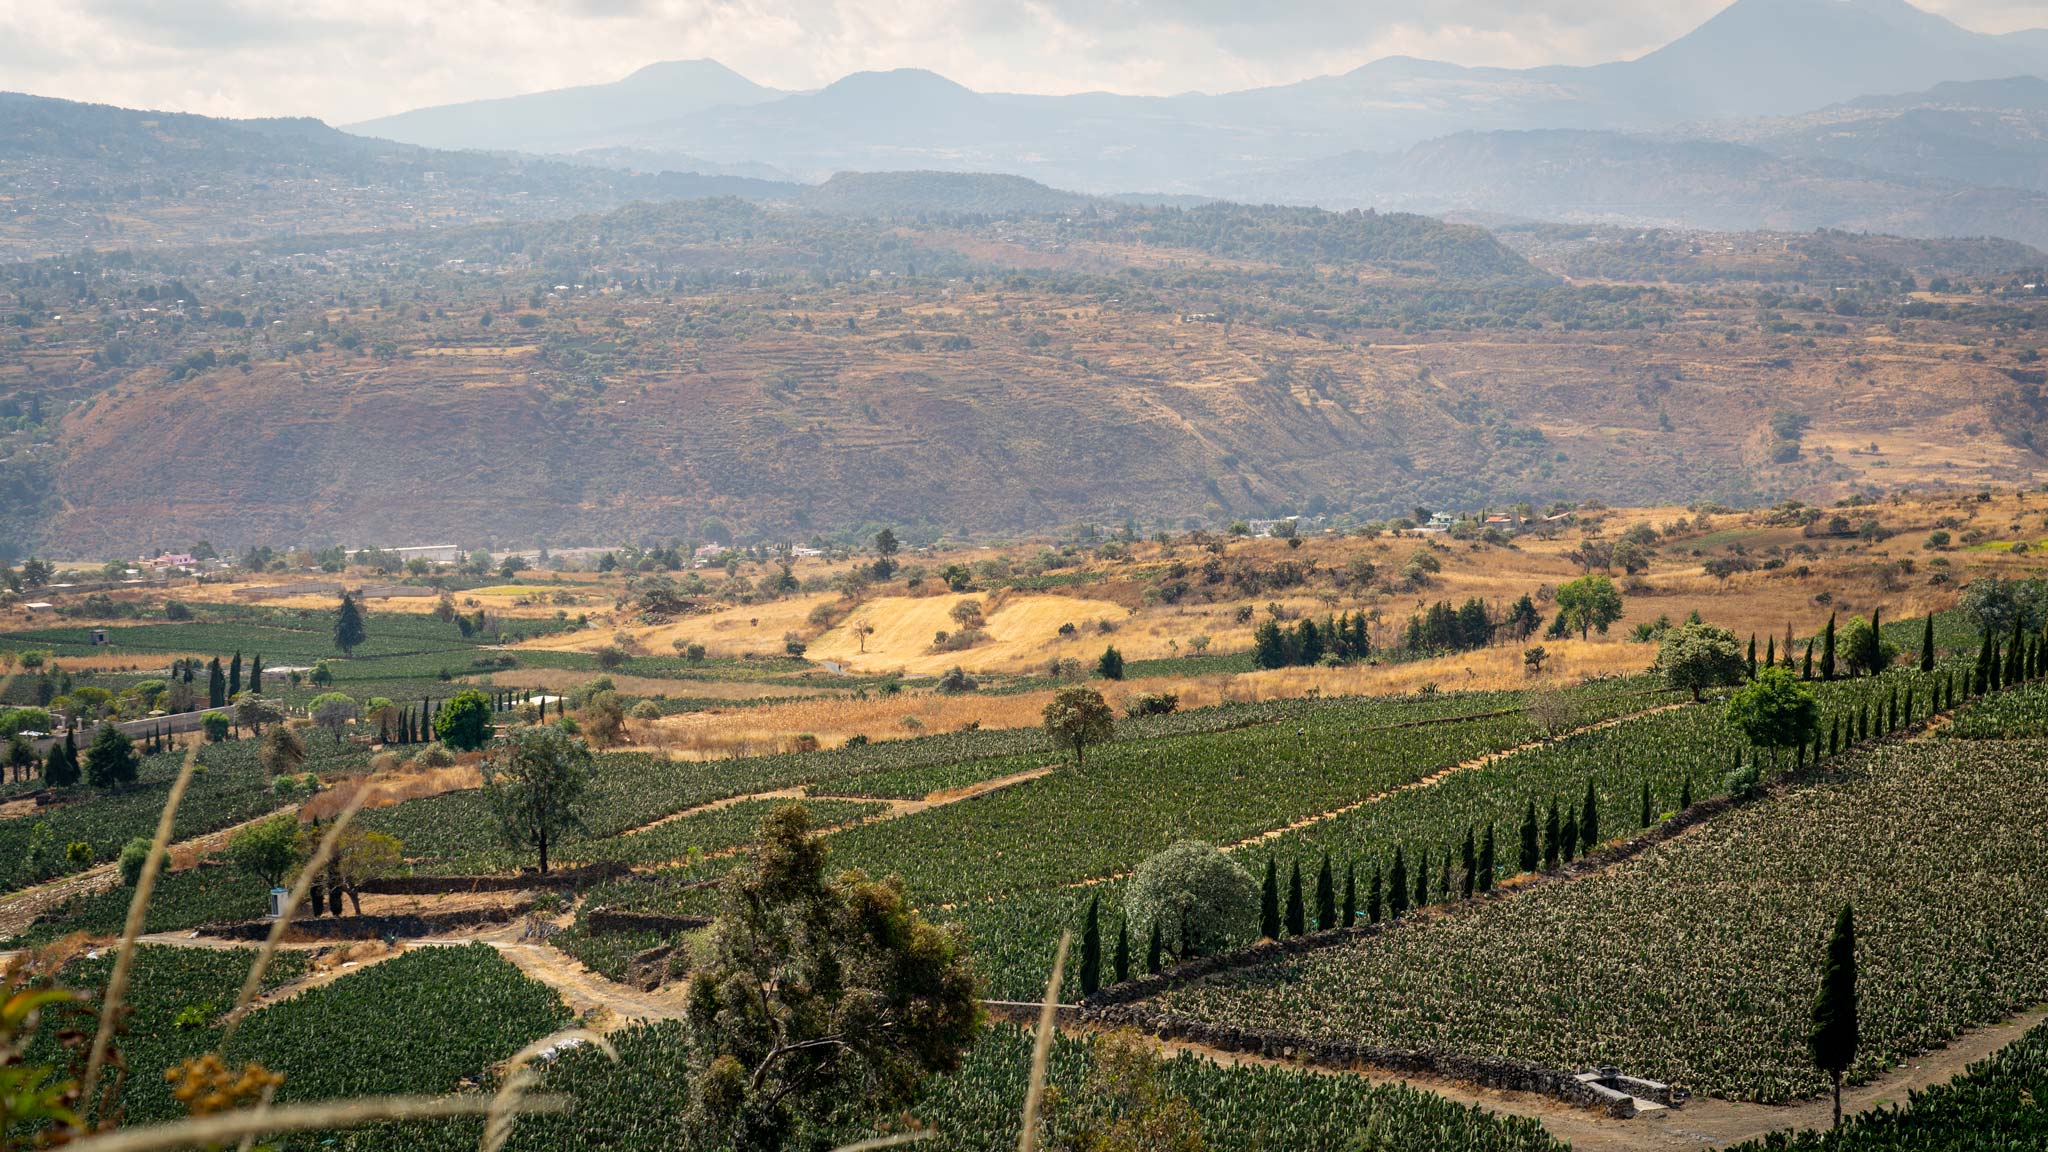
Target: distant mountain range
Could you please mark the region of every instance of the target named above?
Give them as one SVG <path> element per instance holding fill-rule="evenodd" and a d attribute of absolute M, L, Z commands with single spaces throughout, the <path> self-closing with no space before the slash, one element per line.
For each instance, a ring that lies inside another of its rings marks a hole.
<path fill-rule="evenodd" d="M 2048 71 L 2048 30 L 1994 36 L 1972 32 L 1900 0 L 1739 0 L 1694 31 L 1638 59 L 1589 67 L 1473 68 L 1407 58 L 1385 58 L 1343 74 L 1247 91 L 1154 98 L 1097 93 L 1051 96 L 978 93 L 928 71 L 855 73 L 815 92 L 781 92 L 755 84 L 710 60 L 653 65 L 615 83 L 419 110 L 351 126 L 352 131 L 428 146 L 564 153 L 621 149 L 683 156 L 713 172 L 734 164 L 764 164 L 814 181 L 840 170 L 924 169 L 1007 172 L 1089 192 L 1206 192 L 1220 179 L 1356 151 L 1385 152 L 1458 132 L 1531 129 L 1650 130 L 1693 121 L 1800 114 L 1861 97 Z"/>

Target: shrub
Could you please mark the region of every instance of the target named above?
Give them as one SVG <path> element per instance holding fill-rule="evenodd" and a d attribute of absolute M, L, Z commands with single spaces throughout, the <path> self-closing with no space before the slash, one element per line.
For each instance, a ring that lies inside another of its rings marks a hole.
<path fill-rule="evenodd" d="M 151 849 L 151 841 L 140 837 L 129 839 L 118 857 L 118 870 L 123 884 L 132 888 L 137 884 Z"/>
<path fill-rule="evenodd" d="M 1138 694 L 1126 706 L 1126 716 L 1133 717 L 1163 715 L 1174 713 L 1178 707 L 1178 694 L 1167 692 Z"/>

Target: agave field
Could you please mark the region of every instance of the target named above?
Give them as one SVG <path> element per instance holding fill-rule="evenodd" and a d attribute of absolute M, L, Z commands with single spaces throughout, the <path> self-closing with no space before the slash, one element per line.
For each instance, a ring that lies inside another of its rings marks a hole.
<path fill-rule="evenodd" d="M 67 801 L 0 824 L 0 891 L 8 891 L 114 860 L 129 839 L 152 837 L 171 785 L 182 763 L 182 754 L 145 757 L 135 785 L 107 792 L 77 786 Z M 178 811 L 174 831 L 177 840 L 191 838 L 261 816 L 282 806 L 258 761 L 254 740 L 204 746 L 198 768 Z M 302 771 L 319 773 L 349 770 L 368 761 L 366 752 L 313 735 L 306 742 L 308 757 Z M 68 858 L 67 849 L 74 843 L 86 845 L 84 858 Z"/>
<path fill-rule="evenodd" d="M 754 844 L 761 821 L 774 810 L 792 800 L 753 799 L 664 821 L 632 833 L 605 840 L 584 840 L 563 850 L 564 861 L 618 860 L 632 864 L 662 864 L 733 851 Z M 811 813 L 813 827 L 823 830 L 850 824 L 889 811 L 887 803 L 854 800 L 812 799 L 801 802 Z"/>
<path fill-rule="evenodd" d="M 1945 734 L 1959 739 L 2015 739 L 2048 737 L 2048 683 L 2034 682 L 1974 699 L 1960 709 Z"/>
<path fill-rule="evenodd" d="M 1850 1118 L 1840 1131 L 1781 1133 L 1736 1147 L 1732 1152 L 2011 1152 L 2048 1147 L 2048 1111 L 2040 1102 L 2048 1097 L 2048 1024 L 2043 1024 L 1988 1059 L 1979 1062 L 1950 1083 L 1915 1092 L 1904 1106 L 1886 1106 Z"/>
<path fill-rule="evenodd" d="M 1499 899 L 1457 904 L 1366 939 L 1168 992 L 1158 1003 L 1173 1014 L 1217 1022 L 1573 1067 L 1607 1064 L 1724 1097 L 1771 1102 L 1818 1094 L 1826 1083 L 1804 1052 L 1803 1033 L 1822 936 L 1843 901 L 1856 906 L 1862 972 L 1862 1045 L 1853 1077 L 1866 1079 L 1914 1053 L 2048 997 L 2048 923 L 2041 902 L 2048 808 L 2039 743 L 1916 741 L 1843 757 L 1818 779 L 1759 804 L 1739 807 L 1700 828 L 1602 872 Z"/>
<path fill-rule="evenodd" d="M 1200 1117 L 1206 1146 L 1219 1149 L 1430 1149 L 1439 1152 L 1562 1152 L 1563 1148 L 1534 1122 L 1464 1107 L 1404 1086 L 1376 1086 L 1360 1079 L 1267 1068 L 1221 1068 L 1205 1060 L 1184 1056 L 1163 1061 L 1160 1078 L 1164 1090 L 1186 1099 Z M 546 1076 L 547 1088 L 569 1094 L 575 1103 L 569 1115 L 523 1120 L 509 1147 L 532 1152 L 669 1149 L 691 1146 L 690 1120 L 671 1103 L 686 1095 L 684 1032 L 676 1023 L 656 1023 L 613 1035 L 621 1056 L 616 1065 L 591 1052 L 576 1052 L 562 1059 Z M 959 1070 L 930 1080 L 900 1122 L 931 1128 L 938 1136 L 920 1146 L 954 1152 L 986 1152 L 1015 1147 L 1031 1057 L 1030 1034 L 998 1024 L 982 1035 Z M 1095 1047 L 1090 1039 L 1060 1036 L 1055 1044 L 1047 1083 L 1070 1099 L 1082 1093 Z M 1046 1145 L 1063 1148 L 1076 1136 L 1072 1114 L 1054 1107 L 1047 1116 Z M 818 1141 L 848 1142 L 874 1133 L 842 1128 L 812 1134 Z"/>

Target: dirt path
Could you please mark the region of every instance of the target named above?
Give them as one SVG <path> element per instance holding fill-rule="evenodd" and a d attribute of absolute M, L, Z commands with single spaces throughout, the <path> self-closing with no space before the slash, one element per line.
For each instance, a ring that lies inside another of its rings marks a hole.
<path fill-rule="evenodd" d="M 618 838 L 631 837 L 675 821 L 726 809 L 751 801 L 781 799 L 806 799 L 806 788 L 800 786 L 768 791 L 738 795 L 680 810 L 620 833 Z"/>
<path fill-rule="evenodd" d="M 115 886 L 119 881 L 117 864 L 110 862 L 77 873 L 23 889 L 0 898 L 0 939 L 12 938 L 27 930 L 36 917 L 75 897 L 92 894 Z M 249 826 L 282 812 L 296 812 L 296 806 L 291 806 L 209 833 L 171 845 L 171 858 L 188 853 L 203 855 L 222 847 L 231 836 Z"/>
<path fill-rule="evenodd" d="M 891 810 L 868 821 L 899 818 L 971 799 L 1046 776 L 1055 771 L 1057 766 L 1050 765 L 953 788 L 934 791 L 919 799 L 818 795 L 807 797 L 813 799 L 858 802 L 882 802 L 891 805 Z"/>

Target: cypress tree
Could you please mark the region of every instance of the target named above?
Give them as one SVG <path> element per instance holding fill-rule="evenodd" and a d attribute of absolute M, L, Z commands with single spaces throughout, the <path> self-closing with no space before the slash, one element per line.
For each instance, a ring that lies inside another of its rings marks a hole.
<path fill-rule="evenodd" d="M 208 690 L 209 708 L 219 708 L 225 705 L 227 696 L 225 676 L 219 659 L 216 655 L 208 664 Z"/>
<path fill-rule="evenodd" d="M 1101 962 L 1101 945 L 1099 929 L 1099 895 L 1092 895 L 1084 923 L 1080 962 L 1080 983 L 1083 996 L 1091 995 L 1100 988 Z"/>
<path fill-rule="evenodd" d="M 1534 872 L 1540 866 L 1540 850 L 1537 818 L 1532 799 L 1527 802 L 1525 818 L 1520 830 L 1520 852 L 1518 863 L 1520 873 Z"/>
<path fill-rule="evenodd" d="M 1147 973 L 1155 975 L 1161 972 L 1162 952 L 1161 932 L 1159 919 L 1155 916 L 1151 926 L 1147 955 Z"/>
<path fill-rule="evenodd" d="M 1451 851 L 1447 849 L 1442 868 L 1437 872 L 1437 880 L 1438 902 L 1447 903 L 1450 898 L 1450 883 L 1454 869 L 1453 857 Z"/>
<path fill-rule="evenodd" d="M 1920 668 L 1923 673 L 1931 673 L 1934 669 L 1935 663 L 1934 615 L 1931 611 L 1924 619 L 1924 624 L 1920 658 Z"/>
<path fill-rule="evenodd" d="M 1758 659 L 1756 637 L 1753 632 L 1749 642 L 1747 654 L 1747 678 L 1752 681 L 1756 679 L 1758 671 Z"/>
<path fill-rule="evenodd" d="M 1280 939 L 1280 912 L 1276 861 L 1269 855 L 1262 887 L 1261 904 L 1261 931 L 1263 939 Z"/>
<path fill-rule="evenodd" d="M 1589 777 L 1579 822 L 1579 829 L 1582 854 L 1592 849 L 1600 841 L 1596 792 L 1593 780 Z"/>
<path fill-rule="evenodd" d="M 1822 648 L 1820 666 L 1822 681 L 1831 681 L 1835 678 L 1836 664 L 1836 616 L 1832 611 L 1822 637 Z"/>
<path fill-rule="evenodd" d="M 1684 811 L 1692 807 L 1692 788 L 1689 776 L 1683 780 L 1679 805 L 1679 811 Z"/>
<path fill-rule="evenodd" d="M 1341 910 L 1341 927 L 1348 928 L 1355 926 L 1357 918 L 1355 875 L 1355 863 L 1347 862 L 1346 875 Z"/>
<path fill-rule="evenodd" d="M 1402 848 L 1397 846 L 1394 858 L 1389 875 L 1389 909 L 1391 918 L 1397 919 L 1408 910 L 1409 894 L 1407 884 L 1407 872 Z"/>
<path fill-rule="evenodd" d="M 1121 984 L 1128 980 L 1130 962 L 1128 932 L 1128 916 L 1120 918 L 1118 935 L 1113 958 L 1113 971 L 1117 983 Z"/>
<path fill-rule="evenodd" d="M 1336 897 L 1333 871 L 1326 851 L 1322 857 L 1316 884 L 1316 928 L 1322 932 L 1337 927 L 1337 916 Z"/>
<path fill-rule="evenodd" d="M 241 692 L 242 668 L 242 660 L 240 652 L 236 651 L 229 666 L 227 692 L 227 699 L 232 700 L 239 696 Z"/>
<path fill-rule="evenodd" d="M 1381 921 L 1383 910 L 1382 887 L 1382 878 L 1379 866 L 1375 863 L 1372 874 L 1368 896 L 1367 913 L 1369 923 L 1377 924 Z"/>
<path fill-rule="evenodd" d="M 1767 637 L 1764 668 L 1775 667 L 1777 662 L 1776 656 L 1775 637 Z"/>
<path fill-rule="evenodd" d="M 1901 720 L 1906 725 L 1912 725 L 1914 717 L 1914 686 L 1908 685 L 1901 710 Z"/>
<path fill-rule="evenodd" d="M 1549 806 L 1544 826 L 1543 859 L 1543 867 L 1547 870 L 1557 867 L 1561 856 L 1560 831 L 1560 820 L 1557 803 L 1553 797 Z"/>
<path fill-rule="evenodd" d="M 1852 907 L 1845 905 L 1839 914 L 1827 944 L 1821 981 L 1812 1009 L 1808 1048 L 1817 1066 L 1832 1077 L 1834 1100 L 1834 1126 L 1839 1129 L 1841 1122 L 1840 1092 L 1843 1075 L 1852 1066 L 1859 1043 L 1858 971 Z"/>
<path fill-rule="evenodd" d="M 1418 853 L 1415 878 L 1413 906 L 1418 909 L 1426 906 L 1429 902 L 1429 876 L 1430 854 L 1425 850 Z"/>
<path fill-rule="evenodd" d="M 63 745 L 53 743 L 47 754 L 43 770 L 43 781 L 46 786 L 54 788 L 64 788 L 77 785 L 79 777 L 78 767 L 65 757 Z"/>
<path fill-rule="evenodd" d="M 1806 645 L 1801 680 L 1812 681 L 1814 672 L 1814 640 L 1810 637 Z"/>
<path fill-rule="evenodd" d="M 1461 897 L 1469 900 L 1474 894 L 1477 881 L 1476 877 L 1478 862 L 1476 840 L 1474 830 L 1468 827 L 1468 834 L 1463 847 L 1462 864 Z"/>
<path fill-rule="evenodd" d="M 1289 889 L 1285 911 L 1285 928 L 1290 936 L 1298 937 L 1306 933 L 1306 918 L 1303 895 L 1303 887 L 1299 860 L 1295 859 L 1291 867 Z"/>
<path fill-rule="evenodd" d="M 1577 853 L 1579 837 L 1578 837 L 1576 813 L 1566 811 L 1562 831 L 1562 857 L 1564 862 L 1568 863 L 1574 860 Z"/>
<path fill-rule="evenodd" d="M 249 676 L 249 689 L 260 694 L 262 690 L 263 672 L 261 654 L 257 653 L 252 657 L 251 668 Z"/>
<path fill-rule="evenodd" d="M 1477 886 L 1481 892 L 1490 892 L 1494 885 L 1496 866 L 1495 825 L 1490 821 L 1481 845 L 1478 864 Z"/>
<path fill-rule="evenodd" d="M 1645 777 L 1641 782 L 1640 826 L 1645 829 L 1649 828 L 1654 821 L 1653 803 L 1649 781 Z"/>

